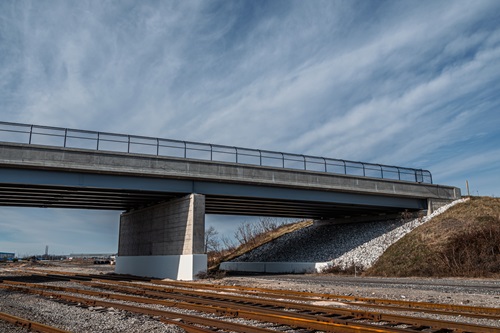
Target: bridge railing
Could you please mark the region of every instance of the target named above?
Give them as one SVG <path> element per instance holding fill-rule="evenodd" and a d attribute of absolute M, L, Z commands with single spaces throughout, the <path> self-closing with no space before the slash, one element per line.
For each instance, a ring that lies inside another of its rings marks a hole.
<path fill-rule="evenodd" d="M 377 178 L 389 179 L 423 183 L 432 183 L 432 174 L 426 170 L 329 158 L 228 146 L 176 140 L 131 135 L 62 128 L 6 122 L 0 122 L 0 141 L 9 142 L 83 149 L 163 156 L 194 159 L 290 169 L 312 171 Z"/>

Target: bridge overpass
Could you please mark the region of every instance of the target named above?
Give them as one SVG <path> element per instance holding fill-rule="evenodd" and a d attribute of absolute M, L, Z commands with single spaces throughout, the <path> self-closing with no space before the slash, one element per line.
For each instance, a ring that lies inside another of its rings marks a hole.
<path fill-rule="evenodd" d="M 461 197 L 458 188 L 433 184 L 431 173 L 425 170 L 233 147 L 146 137 L 0 122 L 0 205 L 34 207 L 108 209 L 124 211 L 121 217 L 117 272 L 152 276 L 191 279 L 197 272 L 206 268 L 206 256 L 204 252 L 204 214 L 224 214 L 293 217 L 346 221 L 373 219 L 406 210 L 414 211 L 432 209 L 433 203 L 445 202 Z"/>

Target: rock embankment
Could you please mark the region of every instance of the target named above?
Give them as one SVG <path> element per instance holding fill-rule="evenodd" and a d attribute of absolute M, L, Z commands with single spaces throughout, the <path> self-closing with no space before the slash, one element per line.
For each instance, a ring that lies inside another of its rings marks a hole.
<path fill-rule="evenodd" d="M 438 209 L 431 215 L 409 221 L 399 220 L 346 224 L 341 225 L 316 223 L 306 228 L 285 235 L 275 240 L 257 248 L 233 260 L 240 262 L 330 262 L 334 265 L 344 268 L 354 264 L 359 267 L 369 268 L 388 247 L 415 228 L 443 212 L 452 206 L 465 200 L 460 199 Z"/>

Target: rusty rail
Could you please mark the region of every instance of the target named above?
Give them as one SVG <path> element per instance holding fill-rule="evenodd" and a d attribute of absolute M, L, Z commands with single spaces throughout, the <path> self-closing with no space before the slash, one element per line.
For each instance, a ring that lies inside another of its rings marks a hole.
<path fill-rule="evenodd" d="M 70 333 L 72 332 L 64 330 L 54 327 L 50 326 L 40 323 L 27 319 L 11 315 L 6 313 L 0 312 L 0 320 L 2 320 L 11 323 L 11 324 L 23 327 L 27 329 L 31 332 L 50 333 Z"/>
<path fill-rule="evenodd" d="M 287 310 L 307 311 L 307 313 L 314 313 L 316 318 L 328 317 L 335 322 L 346 324 L 349 321 L 342 319 L 336 320 L 335 317 L 342 318 L 367 319 L 380 322 L 385 321 L 395 323 L 403 323 L 416 326 L 427 326 L 435 328 L 450 328 L 458 331 L 462 330 L 473 331 L 479 327 L 477 325 L 473 325 L 430 319 L 420 318 L 348 309 L 329 306 L 322 306 L 283 301 L 274 299 L 270 300 L 261 298 L 268 296 L 264 294 L 259 297 L 247 297 L 239 295 L 222 295 L 200 291 L 187 291 L 183 289 L 165 288 L 144 285 L 138 286 L 131 283 L 114 281 L 114 285 L 118 283 L 124 285 L 129 290 L 113 285 L 106 285 L 89 282 L 80 282 L 80 283 L 97 288 L 102 288 L 124 293 L 136 293 L 147 297 L 172 298 L 177 300 L 195 303 L 201 303 L 214 306 L 227 306 L 228 301 L 232 303 L 231 309 L 245 309 L 251 311 L 257 306 L 264 306 L 281 307 Z M 500 316 L 460 313 L 460 315 L 467 315 L 475 317 L 487 319 L 500 320 Z M 448 316 L 457 316 L 456 312 L 437 310 L 424 312 Z M 294 315 L 298 318 L 302 315 L 297 313 Z M 408 312 L 408 307 L 402 309 Z M 149 291 L 143 289 L 155 290 Z"/>
<path fill-rule="evenodd" d="M 160 285 L 177 286 L 181 286 L 185 288 L 200 288 L 217 291 L 225 290 L 228 291 L 232 290 L 249 295 L 260 295 L 264 294 L 273 297 L 286 297 L 293 300 L 304 301 L 316 299 L 337 300 L 335 301 L 343 300 L 352 302 L 356 302 L 357 306 L 369 307 L 386 308 L 393 310 L 414 311 L 418 311 L 438 313 L 441 311 L 457 313 L 468 316 L 477 317 L 483 317 L 490 314 L 492 319 L 500 319 L 500 308 L 477 307 L 464 305 L 417 302 L 398 300 L 393 300 L 354 296 L 339 295 L 323 293 L 305 292 L 290 290 L 285 290 L 262 288 L 239 286 L 232 286 L 205 284 L 191 284 L 183 282 L 175 281 L 151 280 L 151 282 Z"/>
<path fill-rule="evenodd" d="M 376 308 L 392 310 L 422 312 L 448 315 L 455 314 L 471 317 L 494 319 L 500 319 L 500 308 L 479 307 L 464 305 L 417 302 L 398 300 L 380 299 L 376 298 L 319 293 L 251 287 L 233 285 L 229 286 L 200 283 L 193 283 L 177 281 L 172 281 L 141 278 L 136 278 L 128 276 L 112 275 L 107 276 L 87 274 L 89 275 L 83 275 L 72 273 L 53 271 L 45 271 L 49 274 L 71 276 L 76 279 L 78 278 L 108 281 L 127 281 L 131 280 L 148 282 L 163 286 L 167 286 L 182 287 L 188 289 L 196 289 L 213 290 L 214 292 L 227 291 L 237 292 L 241 294 L 260 296 L 265 295 L 273 299 L 286 297 L 287 299 L 299 301 L 312 301 L 320 299 L 327 300 L 356 302 L 355 306 Z"/>

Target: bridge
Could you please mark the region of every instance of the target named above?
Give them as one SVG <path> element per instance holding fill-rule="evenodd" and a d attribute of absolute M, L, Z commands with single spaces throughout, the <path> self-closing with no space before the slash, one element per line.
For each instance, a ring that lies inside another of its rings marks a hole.
<path fill-rule="evenodd" d="M 433 184 L 431 173 L 425 170 L 236 147 L 138 136 L 4 122 L 0 122 L 0 205 L 8 206 L 120 210 L 120 236 L 116 272 L 120 273 L 181 279 L 191 279 L 201 270 L 206 269 L 206 255 L 204 251 L 204 228 L 205 214 L 254 215 L 321 219 L 335 222 L 355 222 L 363 220 L 373 220 L 403 211 L 431 210 L 438 204 L 460 198 L 460 190 L 453 187 Z"/>

